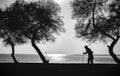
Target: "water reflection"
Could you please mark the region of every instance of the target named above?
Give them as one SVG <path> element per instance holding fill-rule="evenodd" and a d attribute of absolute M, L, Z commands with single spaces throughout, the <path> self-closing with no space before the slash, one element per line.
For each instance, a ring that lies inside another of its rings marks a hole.
<path fill-rule="evenodd" d="M 65 62 L 66 61 L 65 56 L 67 55 L 63 54 L 48 54 L 47 57 L 48 60 L 49 58 L 50 63 L 58 63 Z"/>
<path fill-rule="evenodd" d="M 45 55 L 46 59 L 50 61 L 50 63 L 87 63 L 87 57 L 88 59 L 87 55 L 73 54 L 47 54 Z M 21 63 L 42 63 L 42 61 L 39 56 L 40 55 L 28 54 L 16 54 L 15 56 L 17 60 Z M 97 64 L 95 63 L 100 64 L 116 64 L 116 63 L 110 55 L 94 55 L 94 63 Z M 13 63 L 14 62 L 11 56 L 12 55 L 7 54 L 9 55 L 5 54 L 1 54 L 0 57 L 0 63 Z M 120 55 L 117 56 L 120 58 Z"/>

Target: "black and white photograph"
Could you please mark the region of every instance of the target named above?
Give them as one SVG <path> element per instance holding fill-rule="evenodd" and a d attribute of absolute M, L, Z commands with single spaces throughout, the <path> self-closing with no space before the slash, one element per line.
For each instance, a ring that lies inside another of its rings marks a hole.
<path fill-rule="evenodd" d="M 64 76 L 70 75 L 75 76 L 79 75 L 80 76 L 108 76 L 112 75 L 113 76 L 120 75 L 119 71 L 120 71 L 119 65 L 120 63 L 120 0 L 0 0 L 0 60 L 1 76 L 15 75 L 16 76 L 20 75 L 21 76 L 40 76 L 53 75 L 57 76 L 59 75 Z"/>

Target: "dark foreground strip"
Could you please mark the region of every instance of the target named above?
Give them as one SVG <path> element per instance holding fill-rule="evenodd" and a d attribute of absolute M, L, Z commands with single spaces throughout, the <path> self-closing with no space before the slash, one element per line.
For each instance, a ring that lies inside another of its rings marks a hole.
<path fill-rule="evenodd" d="M 96 64 L 92 65 L 82 64 L 37 64 L 39 63 L 35 64 L 31 63 L 32 64 L 25 63 L 27 64 L 14 64 L 10 63 L 12 64 L 4 63 L 6 64 L 0 64 L 0 76 L 70 76 L 68 75 L 77 76 L 120 76 L 120 65 L 114 64 Z"/>

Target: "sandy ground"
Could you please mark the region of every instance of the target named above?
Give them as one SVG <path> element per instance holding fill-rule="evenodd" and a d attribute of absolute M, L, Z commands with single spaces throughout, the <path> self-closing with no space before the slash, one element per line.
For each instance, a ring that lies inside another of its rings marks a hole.
<path fill-rule="evenodd" d="M 92 65 L 82 64 L 39 64 L 41 63 L 32 64 L 34 63 L 30 64 L 29 63 L 23 64 L 24 63 L 20 64 L 14 64 L 10 63 L 12 64 L 4 63 L 6 64 L 0 64 L 0 71 L 1 69 L 0 73 L 3 75 L 0 75 L 1 76 L 70 76 L 68 75 L 75 76 L 120 76 L 120 65 L 114 64 L 96 64 Z"/>

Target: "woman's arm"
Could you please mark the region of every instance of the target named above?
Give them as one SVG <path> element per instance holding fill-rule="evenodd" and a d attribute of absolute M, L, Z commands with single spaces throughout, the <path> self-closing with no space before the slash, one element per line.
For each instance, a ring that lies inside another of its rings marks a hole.
<path fill-rule="evenodd" d="M 83 54 L 87 54 L 87 52 L 83 52 Z"/>

